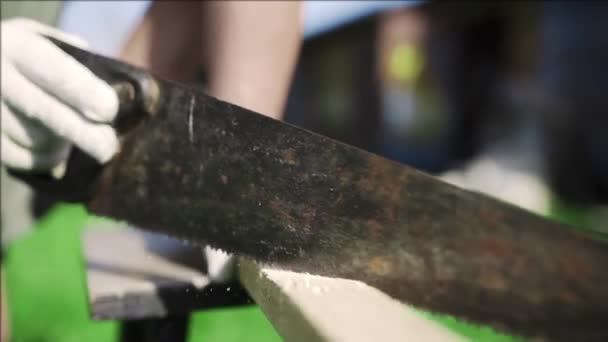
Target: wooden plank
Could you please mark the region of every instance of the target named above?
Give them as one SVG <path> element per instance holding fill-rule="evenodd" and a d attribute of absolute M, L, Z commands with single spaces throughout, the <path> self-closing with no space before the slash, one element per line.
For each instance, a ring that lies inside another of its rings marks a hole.
<path fill-rule="evenodd" d="M 265 313 L 276 329 L 286 341 L 436 341 L 440 342 L 459 341 L 463 339 L 434 322 L 427 320 L 411 308 L 391 298 L 382 292 L 361 282 L 345 279 L 324 277 L 260 267 L 257 264 L 242 258 L 238 263 L 239 277 L 243 285 Z"/>
<path fill-rule="evenodd" d="M 97 225 L 86 230 L 83 236 L 83 251 L 87 269 L 87 285 L 91 315 L 95 319 L 124 319 L 128 320 L 161 317 L 188 313 L 203 308 L 243 304 L 249 300 L 248 296 L 239 286 L 229 285 L 211 285 L 206 273 L 205 264 L 202 249 L 164 236 L 127 228 L 117 229 L 111 226 Z"/>
<path fill-rule="evenodd" d="M 126 320 L 143 319 L 188 313 L 201 308 L 219 305 L 244 303 L 244 294 L 236 286 L 211 286 L 207 277 L 201 248 L 159 235 L 132 229 L 111 227 L 98 224 L 86 230 L 83 236 L 83 250 L 87 268 L 87 284 L 91 314 L 94 319 L 122 319 Z M 461 341 L 459 337 L 433 322 L 427 320 L 408 307 L 377 290 L 357 281 L 261 268 L 250 261 L 242 259 L 238 263 L 239 279 L 282 336 L 289 341 L 367 341 L 375 339 L 386 341 L 396 340 Z"/>

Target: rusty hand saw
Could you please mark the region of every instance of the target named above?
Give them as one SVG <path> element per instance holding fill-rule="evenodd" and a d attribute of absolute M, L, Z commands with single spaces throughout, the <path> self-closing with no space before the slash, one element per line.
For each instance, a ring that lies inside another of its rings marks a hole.
<path fill-rule="evenodd" d="M 463 190 L 414 169 L 308 131 L 216 99 L 196 90 L 155 77 L 141 69 L 55 41 L 58 46 L 115 87 L 121 100 L 121 110 L 115 124 L 121 136 L 121 152 L 89 180 L 78 174 L 78 186 L 87 188 L 85 201 L 90 212 L 128 222 L 140 228 L 215 247 L 279 268 L 362 281 L 405 303 L 436 312 L 445 313 L 517 334 L 555 340 L 608 340 L 608 244 L 489 197 Z"/>

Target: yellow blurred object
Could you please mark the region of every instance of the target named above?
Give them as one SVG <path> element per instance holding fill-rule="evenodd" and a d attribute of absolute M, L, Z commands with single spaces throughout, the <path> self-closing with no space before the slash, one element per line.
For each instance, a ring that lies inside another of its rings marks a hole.
<path fill-rule="evenodd" d="M 417 80 L 422 70 L 424 64 L 424 60 L 421 51 L 413 45 L 401 44 L 394 47 L 389 57 L 388 72 L 390 77 L 398 81 L 405 82 L 413 82 Z"/>

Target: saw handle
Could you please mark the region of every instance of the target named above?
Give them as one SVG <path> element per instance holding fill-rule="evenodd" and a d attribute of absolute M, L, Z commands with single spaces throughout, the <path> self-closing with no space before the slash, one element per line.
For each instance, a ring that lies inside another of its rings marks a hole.
<path fill-rule="evenodd" d="M 153 116 L 158 109 L 158 105 L 160 97 L 160 90 L 158 84 L 153 76 L 149 72 L 126 63 L 107 57 L 92 53 L 51 37 L 46 37 L 52 42 L 94 73 L 98 77 L 110 84 L 114 89 L 118 96 L 120 104 L 119 111 L 113 123 L 119 134 L 126 132 L 133 125 L 146 116 Z"/>
<path fill-rule="evenodd" d="M 46 36 L 49 40 L 89 69 L 98 77 L 110 84 L 116 92 L 119 99 L 119 111 L 112 124 L 119 136 L 122 136 L 146 117 L 155 115 L 158 109 L 160 90 L 158 84 L 152 75 L 146 71 L 114 59 L 92 53 L 51 37 Z M 74 146 L 67 161 L 67 167 L 63 176 L 58 179 L 47 173 L 29 173 L 8 169 L 10 174 L 28 184 L 37 191 L 51 195 L 62 201 L 75 202 L 87 202 L 90 197 L 97 179 L 103 168 L 97 161 Z"/>

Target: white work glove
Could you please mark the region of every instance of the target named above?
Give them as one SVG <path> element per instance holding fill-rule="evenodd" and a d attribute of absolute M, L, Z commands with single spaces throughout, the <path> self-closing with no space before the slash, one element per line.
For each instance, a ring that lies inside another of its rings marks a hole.
<path fill-rule="evenodd" d="M 117 151 L 119 146 L 116 131 L 108 124 L 118 113 L 119 101 L 115 92 L 107 83 L 97 77 L 87 68 L 42 36 L 43 34 L 82 48 L 87 44 L 78 38 L 31 20 L 21 18 L 2 21 L 1 26 L 1 159 L 3 164 L 14 169 L 26 170 L 51 170 L 65 161 L 73 144 L 100 162 L 107 162 Z"/>
<path fill-rule="evenodd" d="M 100 162 L 105 163 L 117 153 L 119 145 L 116 133 L 109 124 L 118 113 L 119 101 L 115 92 L 110 86 L 73 58 L 41 35 L 49 36 L 81 48 L 86 48 L 86 43 L 80 39 L 34 21 L 22 18 L 1 21 L 1 60 L 2 64 L 1 85 L 2 94 L 1 109 L 1 158 L 4 165 L 19 170 L 50 170 L 64 163 L 73 144 Z M 205 252 L 210 279 L 215 283 L 222 283 L 234 279 L 234 259 L 226 253 L 206 247 Z"/>

